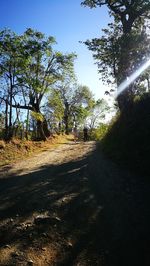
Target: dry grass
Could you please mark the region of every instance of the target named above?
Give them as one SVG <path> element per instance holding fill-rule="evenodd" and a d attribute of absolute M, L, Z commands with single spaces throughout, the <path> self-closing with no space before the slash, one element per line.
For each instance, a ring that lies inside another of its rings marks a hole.
<path fill-rule="evenodd" d="M 68 141 L 72 138 L 72 136 L 60 135 L 54 135 L 54 137 L 49 139 L 50 140 L 43 142 L 45 141 L 22 141 L 18 139 L 12 139 L 12 141 L 8 143 L 5 143 L 2 139 L 0 142 L 0 166 L 4 166 L 17 161 L 21 159 L 21 160 L 30 156 L 34 153 L 34 154 L 39 152 L 45 150 L 49 149 L 64 143 Z"/>
<path fill-rule="evenodd" d="M 0 149 L 5 149 L 6 145 L 4 141 L 2 140 L 0 140 Z"/>
<path fill-rule="evenodd" d="M 10 265 L 10 263 L 13 263 L 13 256 L 14 258 L 16 253 L 19 256 L 15 256 L 21 259 L 20 263 L 16 259 L 15 265 L 21 265 L 25 266 L 26 265 L 30 265 L 30 262 L 34 261 L 34 266 L 44 266 L 51 265 L 51 263 L 55 261 L 57 256 L 57 252 L 56 247 L 55 247 L 52 245 L 43 246 L 40 251 L 30 247 L 25 253 L 25 251 L 24 249 L 25 255 L 22 251 L 21 253 L 18 247 L 14 245 L 12 246 L 7 245 L 4 247 L 0 248 L 0 265 Z"/>
<path fill-rule="evenodd" d="M 34 261 L 34 265 L 40 266 L 44 266 L 51 265 L 51 263 L 52 263 L 56 260 L 57 254 L 56 247 L 54 250 L 54 247 L 49 245 L 50 246 L 44 247 L 43 246 L 42 251 L 41 249 L 39 253 L 39 250 L 36 251 L 35 249 L 31 248 L 29 249 L 27 253 L 28 261 Z"/>
<path fill-rule="evenodd" d="M 0 265 L 8 265 L 9 261 L 10 262 L 12 254 L 16 252 L 17 248 L 14 246 L 9 246 L 7 247 L 8 246 L 0 248 Z"/>

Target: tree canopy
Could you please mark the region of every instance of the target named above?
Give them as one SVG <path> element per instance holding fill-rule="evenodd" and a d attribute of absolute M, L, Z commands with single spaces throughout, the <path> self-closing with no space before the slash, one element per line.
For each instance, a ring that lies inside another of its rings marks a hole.
<path fill-rule="evenodd" d="M 9 29 L 5 29 L 0 32 L 0 97 L 1 109 L 0 120 L 1 126 L 5 128 L 5 132 L 4 133 L 5 139 L 11 139 L 14 133 L 17 134 L 17 130 L 20 129 L 24 130 L 27 138 L 28 138 L 28 132 L 33 131 L 36 139 L 43 140 L 50 136 L 51 130 L 55 128 L 60 132 L 64 128 L 65 133 L 68 134 L 74 125 L 83 125 L 86 120 L 86 118 L 91 116 L 98 104 L 95 100 L 90 88 L 84 85 L 79 85 L 76 78 L 74 70 L 74 60 L 77 58 L 75 53 L 64 54 L 54 49 L 56 42 L 54 37 L 50 36 L 46 36 L 41 32 L 28 28 L 22 35 L 18 35 L 10 30 Z"/>
<path fill-rule="evenodd" d="M 81 2 L 81 4 L 85 6 L 89 6 L 91 8 L 102 7 L 100 6 L 106 5 L 108 8 L 112 13 L 122 24 L 124 33 L 128 33 L 131 31 L 133 24 L 143 16 L 145 15 L 148 19 L 149 16 L 150 4 L 149 0 L 121 0 L 117 1 L 111 0 L 86 0 Z"/>
<path fill-rule="evenodd" d="M 32 111 L 37 122 L 37 130 L 39 138 L 44 139 L 49 136 L 49 131 L 47 127 L 46 121 L 42 112 L 42 102 L 52 85 L 63 79 L 64 71 L 73 71 L 74 60 L 77 56 L 73 53 L 69 54 L 62 54 L 61 52 L 53 50 L 53 45 L 56 43 L 54 38 L 50 36 L 46 37 L 43 33 L 28 28 L 23 35 L 17 35 L 9 30 L 6 29 L 0 32 L 0 61 L 1 71 L 0 76 L 2 84 L 1 91 L 1 97 L 6 103 L 6 99 L 10 107 L 9 118 L 9 123 L 7 127 L 9 130 L 8 135 L 11 136 L 12 132 L 12 108 L 28 110 Z"/>
<path fill-rule="evenodd" d="M 108 24 L 109 28 L 107 29 L 103 29 L 104 35 L 99 38 L 94 38 L 94 39 L 85 41 L 85 43 L 88 47 L 94 54 L 94 58 L 95 58 L 98 65 L 99 72 L 101 73 L 103 81 L 110 83 L 115 82 L 117 86 L 123 81 L 129 77 L 139 66 L 143 64 L 149 54 L 149 45 L 148 26 L 148 22 L 150 7 L 150 1 L 140 1 L 129 0 L 115 1 L 107 0 L 109 1 L 101 0 L 86 0 L 82 2 L 82 5 L 87 6 L 91 8 L 100 7 L 105 5 L 109 8 L 110 14 L 114 20 L 112 23 Z M 123 112 L 129 110 L 132 104 L 135 92 L 137 92 L 136 84 L 131 84 L 126 91 L 121 94 L 118 98 L 119 109 Z"/>

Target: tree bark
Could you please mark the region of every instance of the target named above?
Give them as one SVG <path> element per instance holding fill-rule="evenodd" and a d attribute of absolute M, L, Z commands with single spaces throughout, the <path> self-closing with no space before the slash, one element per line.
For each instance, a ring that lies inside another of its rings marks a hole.
<path fill-rule="evenodd" d="M 49 131 L 46 119 L 45 120 L 45 117 L 43 121 L 39 120 L 37 120 L 37 138 L 40 140 L 46 140 L 50 135 L 50 131 Z M 24 106 L 20 105 L 19 106 L 20 109 L 30 110 L 38 113 L 42 113 L 40 112 L 40 108 L 38 104 L 35 104 L 31 106 L 22 105 Z M 17 105 L 12 105 L 12 107 L 16 108 Z M 10 106 L 10 101 L 9 104 Z"/>
<path fill-rule="evenodd" d="M 5 104 L 5 135 L 4 137 L 7 141 L 8 137 L 8 99 L 6 99 Z"/>
<path fill-rule="evenodd" d="M 13 86 L 11 81 L 10 89 L 10 93 L 9 98 L 10 96 L 9 104 L 10 102 L 9 107 L 9 128 L 8 133 L 9 131 L 8 135 L 8 139 L 11 139 L 13 135 L 12 124 L 12 100 Z"/>
<path fill-rule="evenodd" d="M 45 133 L 43 129 L 43 122 L 39 120 L 37 120 L 37 136 L 38 140 L 42 140 L 46 141 L 47 138 L 46 137 Z"/>
<path fill-rule="evenodd" d="M 123 33 L 122 38 L 121 49 L 121 53 L 120 51 L 121 56 L 119 61 L 118 70 L 117 82 L 118 86 L 129 77 L 130 77 L 132 68 L 133 61 L 132 58 L 131 53 L 130 53 L 132 48 L 133 42 L 130 38 L 130 35 L 128 34 Z M 119 95 L 117 99 L 118 101 L 118 105 L 121 112 L 126 112 L 127 114 L 129 110 L 133 104 L 133 85 L 131 84 Z"/>
<path fill-rule="evenodd" d="M 26 126 L 25 136 L 28 141 L 29 128 L 29 109 L 28 107 L 27 113 Z"/>
<path fill-rule="evenodd" d="M 69 122 L 69 105 L 67 101 L 65 101 L 65 107 L 64 118 L 65 130 L 65 134 L 67 134 L 68 136 L 69 132 L 69 124 L 68 126 Z"/>

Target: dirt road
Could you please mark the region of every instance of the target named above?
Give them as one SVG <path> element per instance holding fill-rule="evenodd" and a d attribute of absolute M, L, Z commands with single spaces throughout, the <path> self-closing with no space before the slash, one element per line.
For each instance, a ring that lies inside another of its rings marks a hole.
<path fill-rule="evenodd" d="M 82 266 L 91 266 L 102 265 L 111 266 L 150 265 L 150 235 L 149 231 L 150 217 L 149 205 L 150 201 L 150 190 L 148 182 L 142 177 L 136 177 L 132 174 L 126 172 L 104 157 L 100 149 L 95 142 L 77 143 L 70 142 L 59 146 L 53 150 L 45 151 L 26 160 L 10 166 L 1 168 L 0 171 L 0 215 L 1 219 L 0 226 L 0 265 L 36 265 L 43 266 L 47 265 Z"/>

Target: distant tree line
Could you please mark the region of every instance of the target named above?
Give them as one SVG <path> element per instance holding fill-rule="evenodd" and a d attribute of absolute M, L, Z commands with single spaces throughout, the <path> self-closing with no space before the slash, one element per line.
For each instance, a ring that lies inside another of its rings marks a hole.
<path fill-rule="evenodd" d="M 75 53 L 65 54 L 55 51 L 53 47 L 56 43 L 55 39 L 51 36 L 47 37 L 41 32 L 28 28 L 22 35 L 18 35 L 7 28 L 0 32 L 0 132 L 2 138 L 9 140 L 14 136 L 28 139 L 30 137 L 41 140 L 45 140 L 51 135 L 53 131 L 59 132 L 65 132 L 67 135 L 74 124 L 83 124 L 87 118 L 91 119 L 91 127 L 94 127 L 98 118 L 104 118 L 103 112 L 109 108 L 104 100 L 95 101 L 91 91 L 87 86 L 82 86 L 77 83 L 74 71 L 74 61 L 76 57 Z M 98 116 L 98 111 L 93 110 L 101 109 Z"/>

